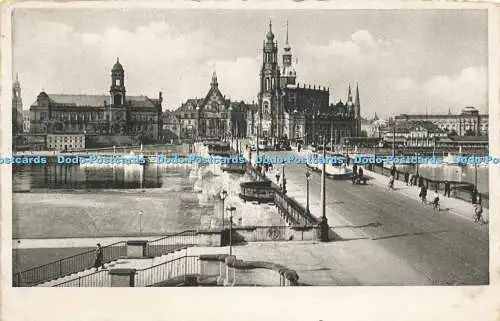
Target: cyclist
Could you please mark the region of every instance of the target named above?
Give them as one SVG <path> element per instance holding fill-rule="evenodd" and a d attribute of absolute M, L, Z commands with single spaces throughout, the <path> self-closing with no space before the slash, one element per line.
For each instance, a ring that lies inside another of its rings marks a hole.
<path fill-rule="evenodd" d="M 480 224 L 484 224 L 486 223 L 482 215 L 483 211 L 483 209 L 482 204 L 479 203 L 474 205 L 475 209 L 473 218 L 475 223 L 479 222 Z"/>

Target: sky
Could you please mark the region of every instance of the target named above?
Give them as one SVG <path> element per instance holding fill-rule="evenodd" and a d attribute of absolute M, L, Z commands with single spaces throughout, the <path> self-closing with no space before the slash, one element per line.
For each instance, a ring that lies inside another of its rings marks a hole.
<path fill-rule="evenodd" d="M 289 25 L 289 40 L 297 73 L 297 82 L 330 88 L 330 102 L 346 101 L 348 84 L 354 87 L 359 83 L 361 112 L 364 117 L 387 117 L 404 113 L 458 113 L 466 106 L 474 106 L 482 112 L 487 112 L 488 69 L 487 12 L 483 10 L 224 10 L 142 9 L 15 9 L 13 17 L 13 79 L 18 72 L 24 108 L 28 109 L 42 89 L 49 94 L 109 94 L 111 69 L 118 56 L 124 68 L 127 94 L 157 98 L 160 90 L 163 94 L 163 108 L 173 110 L 189 98 L 203 98 L 209 90 L 212 71 L 216 71 L 221 93 L 232 100 L 257 101 L 263 42 L 269 27 L 269 18 L 279 47 L 280 62 L 286 33 L 286 21 Z"/>

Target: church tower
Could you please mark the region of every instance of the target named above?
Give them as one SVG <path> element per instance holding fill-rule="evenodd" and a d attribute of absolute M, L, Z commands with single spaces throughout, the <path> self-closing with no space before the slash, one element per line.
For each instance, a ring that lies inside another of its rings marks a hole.
<path fill-rule="evenodd" d="M 20 83 L 18 78 L 18 74 L 16 74 L 16 78 L 13 84 L 12 91 L 12 129 L 13 133 L 19 133 L 23 131 L 23 107 L 21 95 L 21 88 Z"/>
<path fill-rule="evenodd" d="M 278 49 L 277 42 L 273 41 L 275 37 L 272 31 L 272 24 L 270 20 L 269 26 L 269 30 L 263 45 L 263 61 L 260 76 L 260 90 L 258 95 L 259 101 L 259 118 L 260 136 L 275 139 L 282 135 L 283 127 L 283 118 L 281 105 L 280 74 L 278 63 Z"/>
<path fill-rule="evenodd" d="M 289 41 L 288 20 L 287 22 L 286 37 L 286 42 L 284 48 L 284 52 L 282 57 L 283 59 L 282 82 L 282 84 L 281 84 L 283 88 L 290 84 L 294 85 L 296 81 L 296 72 L 293 66 L 292 65 L 292 56 L 291 47 L 289 43 Z"/>
<path fill-rule="evenodd" d="M 124 76 L 124 70 L 122 66 L 119 61 L 119 58 L 117 58 L 117 61 L 113 67 L 111 73 L 111 82 L 110 93 L 112 101 L 112 105 L 116 107 L 125 105 L 125 95 L 126 89 L 125 91 Z"/>

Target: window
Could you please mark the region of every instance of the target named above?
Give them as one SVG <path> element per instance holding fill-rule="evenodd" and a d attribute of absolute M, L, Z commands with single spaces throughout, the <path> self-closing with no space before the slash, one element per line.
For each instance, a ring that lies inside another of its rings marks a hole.
<path fill-rule="evenodd" d="M 120 86 L 121 84 L 121 83 L 120 79 L 116 79 L 115 84 L 117 85 L 115 86 Z"/>

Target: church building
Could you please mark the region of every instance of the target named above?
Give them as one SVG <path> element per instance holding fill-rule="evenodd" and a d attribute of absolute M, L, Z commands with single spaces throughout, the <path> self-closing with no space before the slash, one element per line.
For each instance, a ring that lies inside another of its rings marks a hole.
<path fill-rule="evenodd" d="M 282 60 L 282 66 L 279 65 L 278 56 L 278 43 L 272 30 L 271 21 L 263 45 L 263 60 L 260 72 L 260 89 L 258 95 L 258 108 L 247 110 L 247 135 L 265 137 L 275 141 L 281 138 L 287 138 L 308 143 L 316 142 L 320 136 L 335 137 L 335 141 L 339 142 L 342 137 L 361 135 L 361 122 L 359 92 L 358 86 L 356 86 L 356 96 L 354 101 L 349 84 L 347 103 L 340 101 L 336 104 L 329 104 L 330 89 L 321 86 L 298 83 L 292 57 L 292 49 L 289 43 L 288 26 L 287 22 L 286 38 Z"/>

